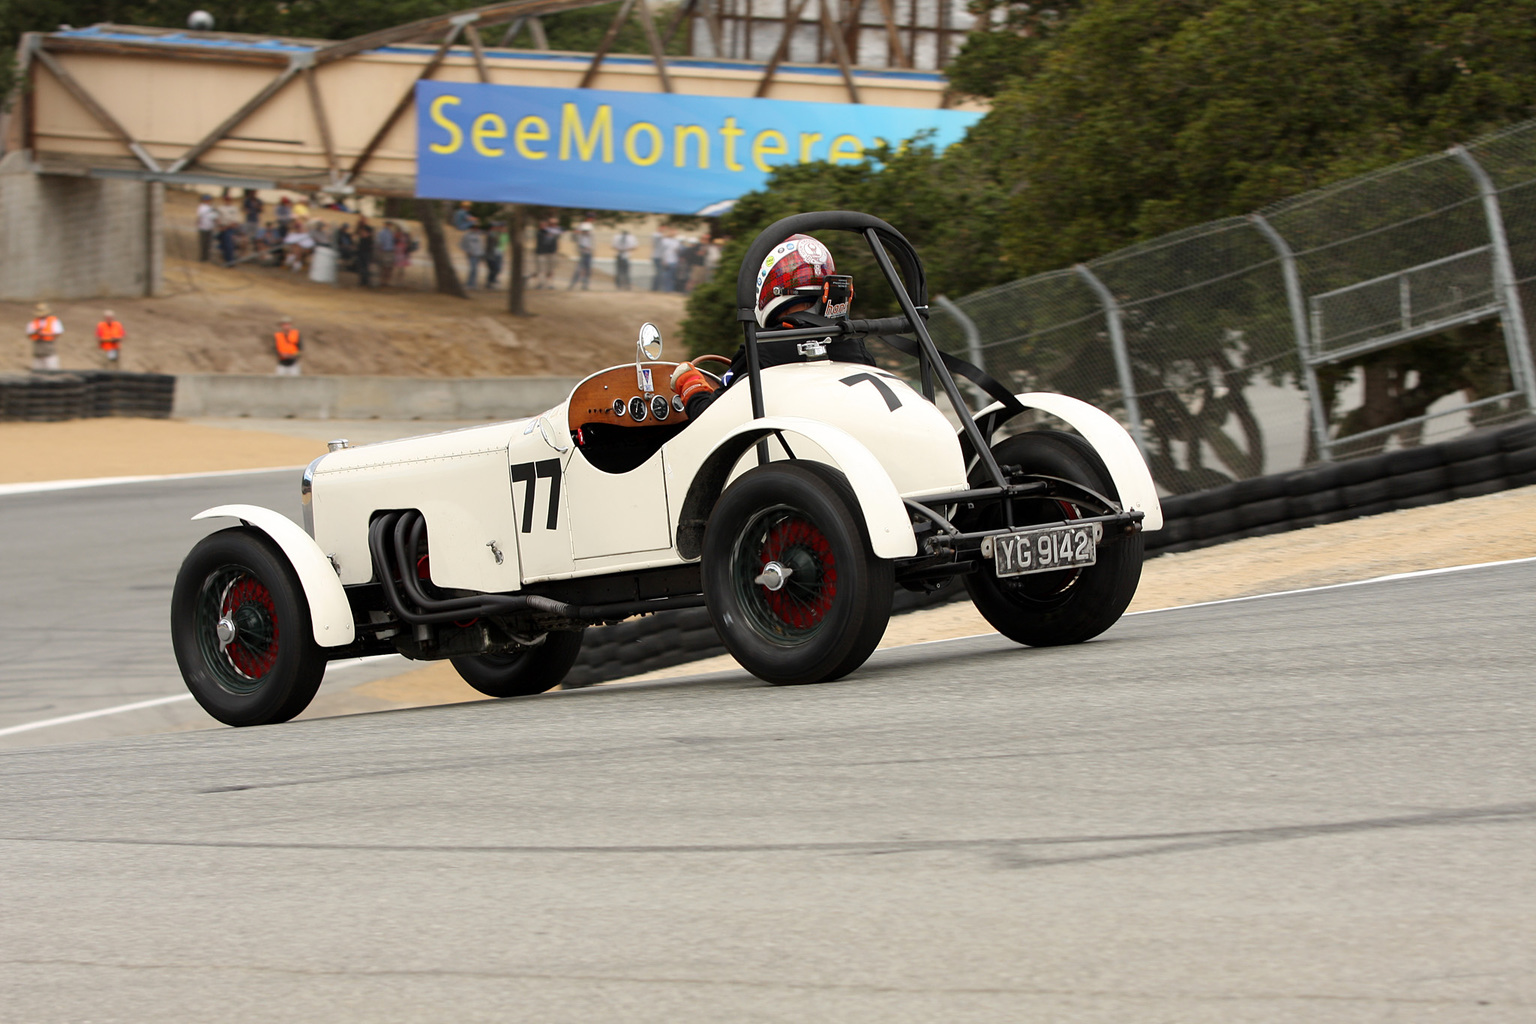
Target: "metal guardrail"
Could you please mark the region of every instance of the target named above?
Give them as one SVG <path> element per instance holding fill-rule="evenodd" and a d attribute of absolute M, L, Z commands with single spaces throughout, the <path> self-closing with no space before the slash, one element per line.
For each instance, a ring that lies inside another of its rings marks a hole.
<path fill-rule="evenodd" d="M 1058 390 L 1116 413 L 1137 439 L 1162 487 L 1176 494 L 1391 446 L 1406 446 L 1536 413 L 1536 374 L 1524 300 L 1536 295 L 1536 120 L 1432 156 L 1408 161 L 1275 204 L 1261 211 L 1197 226 L 1063 269 L 1047 272 L 934 305 L 931 329 L 941 345 L 1022 390 Z M 1399 346 L 1468 325 L 1497 322 L 1503 345 L 1502 365 L 1479 365 L 1475 382 L 1384 424 L 1378 408 L 1367 410 L 1365 376 L 1396 360 L 1391 372 L 1409 374 L 1413 365 L 1390 353 Z"/>

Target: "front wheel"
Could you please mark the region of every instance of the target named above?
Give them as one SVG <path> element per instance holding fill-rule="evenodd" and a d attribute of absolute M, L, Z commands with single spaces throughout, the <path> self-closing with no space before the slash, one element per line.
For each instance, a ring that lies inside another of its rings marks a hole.
<path fill-rule="evenodd" d="M 450 659 L 454 668 L 471 687 L 488 696 L 502 698 L 534 695 L 551 689 L 562 681 L 576 661 L 581 649 L 584 631 L 549 631 L 544 641 L 536 646 L 512 653 L 459 656 Z"/>
<path fill-rule="evenodd" d="M 863 665 L 882 637 L 889 620 L 894 587 L 894 564 L 873 554 L 857 499 L 841 474 L 818 463 L 772 463 L 746 472 L 726 490 L 710 515 L 703 544 L 701 582 L 711 620 L 728 650 L 749 672 L 774 684 L 815 683 L 837 679 Z"/>
<path fill-rule="evenodd" d="M 315 643 L 307 600 L 294 571 L 279 548 L 263 534 L 249 527 L 233 527 L 203 538 L 187 556 L 177 576 L 172 597 L 171 633 L 175 655 L 188 689 L 201 706 L 218 721 L 235 727 L 288 721 L 307 707 L 319 687 L 327 661 L 323 650 Z"/>
<path fill-rule="evenodd" d="M 998 579 L 987 561 L 965 578 L 965 585 L 978 611 L 995 629 L 1016 642 L 1036 647 L 1080 643 L 1100 634 L 1116 622 L 1128 606 L 1138 586 L 1143 558 L 1143 537 L 1140 531 L 1116 538 L 1099 547 L 1095 566 Z M 1025 474 L 1053 477 L 1081 484 L 1105 496 L 1119 499 L 1109 472 L 1091 445 L 1076 435 L 1053 431 L 1032 431 L 1005 438 L 991 449 L 999 465 L 1020 467 Z M 1014 499 L 1013 522 L 1017 526 L 1068 522 L 1095 513 L 1059 496 Z M 1002 527 L 1001 506 L 992 506 L 975 522 L 964 523 L 966 529 L 989 529 Z M 979 473 L 973 473 L 972 486 L 980 485 Z"/>

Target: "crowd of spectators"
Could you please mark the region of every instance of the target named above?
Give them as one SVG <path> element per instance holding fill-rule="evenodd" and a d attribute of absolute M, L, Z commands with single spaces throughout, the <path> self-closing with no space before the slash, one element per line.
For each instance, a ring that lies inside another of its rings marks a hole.
<path fill-rule="evenodd" d="M 306 273 L 316 280 L 335 281 L 338 270 L 355 274 L 360 287 L 388 287 L 398 282 L 420 244 L 397 221 L 385 220 L 376 228 L 364 217 L 341 221 L 334 226 L 318 216 L 305 199 L 283 196 L 269 209 L 254 189 L 246 189 L 239 202 L 228 188 L 219 199 L 204 193 L 195 214 L 199 243 L 199 260 L 232 267 L 245 261 L 268 267 L 284 267 L 295 273 Z M 340 203 L 325 208 L 347 215 L 351 213 Z"/>
<path fill-rule="evenodd" d="M 308 274 L 316 281 L 336 282 L 338 272 L 354 274 L 361 288 L 399 286 L 420 244 L 399 221 L 383 220 L 375 225 L 362 215 L 328 223 L 306 199 L 283 196 L 270 206 L 251 188 L 238 197 L 226 188 L 220 197 L 204 194 L 196 210 L 199 260 L 229 267 L 246 262 Z M 567 290 L 592 288 L 594 262 L 600 251 L 593 215 L 584 213 L 567 229 L 556 216 L 546 217 L 535 226 L 529 288 L 556 289 L 556 271 L 563 258 L 571 261 Z M 650 238 L 650 291 L 686 293 L 710 276 L 719 264 L 722 239 L 683 234 L 674 226 L 662 224 Z M 467 269 L 464 282 L 468 289 L 497 288 L 511 248 L 507 222 L 475 216 L 471 202 L 462 202 L 448 218 Z M 631 290 L 639 240 L 628 226 L 620 226 L 603 247 L 611 251 L 612 285 L 615 290 Z M 322 209 L 351 214 L 344 206 L 335 203 Z"/>

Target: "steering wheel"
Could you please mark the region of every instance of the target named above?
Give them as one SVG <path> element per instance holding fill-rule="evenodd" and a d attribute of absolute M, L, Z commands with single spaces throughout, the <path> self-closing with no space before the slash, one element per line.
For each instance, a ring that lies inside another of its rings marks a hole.
<path fill-rule="evenodd" d="M 697 369 L 699 363 L 703 361 L 717 361 L 725 364 L 727 370 L 734 360 L 727 357 L 715 354 L 705 354 L 694 357 L 690 360 Z M 700 368 L 700 372 L 713 379 L 717 386 L 723 383 L 722 375 L 705 371 Z"/>

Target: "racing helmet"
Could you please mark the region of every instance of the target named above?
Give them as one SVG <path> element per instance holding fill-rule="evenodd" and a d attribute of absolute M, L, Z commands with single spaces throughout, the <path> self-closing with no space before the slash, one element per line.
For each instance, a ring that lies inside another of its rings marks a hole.
<path fill-rule="evenodd" d="M 797 303 L 815 303 L 820 301 L 824 282 L 829 275 L 835 274 L 835 263 L 828 249 L 816 239 L 804 234 L 794 234 L 772 249 L 761 265 L 757 277 L 756 319 L 760 327 L 768 327 L 785 307 Z"/>

